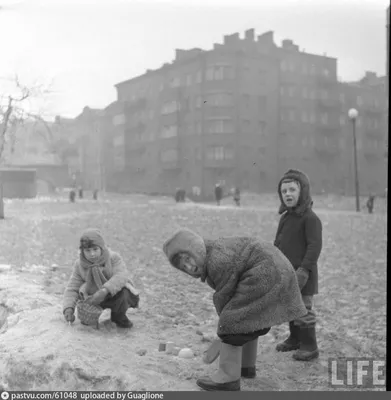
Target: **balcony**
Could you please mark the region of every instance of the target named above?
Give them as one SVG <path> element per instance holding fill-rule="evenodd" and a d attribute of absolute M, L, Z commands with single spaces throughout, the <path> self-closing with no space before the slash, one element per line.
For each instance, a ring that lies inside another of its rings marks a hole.
<path fill-rule="evenodd" d="M 341 126 L 335 122 L 331 122 L 327 124 L 324 124 L 326 125 L 321 124 L 317 126 L 317 130 L 321 135 L 325 135 L 334 137 L 340 135 L 341 133 Z"/>
<path fill-rule="evenodd" d="M 370 117 L 378 117 L 386 113 L 386 110 L 380 107 L 371 106 L 367 106 L 362 110 L 364 114 Z"/>
<path fill-rule="evenodd" d="M 376 139 L 384 138 L 386 136 L 386 132 L 385 129 L 379 128 L 366 128 L 365 132 L 367 137 L 370 137 Z"/>
<path fill-rule="evenodd" d="M 333 158 L 339 155 L 340 150 L 338 145 L 333 143 L 332 144 L 328 144 L 321 142 L 323 141 L 317 140 L 319 141 L 315 141 L 314 149 L 318 156 L 320 157 L 329 158 L 327 159 Z"/>
<path fill-rule="evenodd" d="M 131 102 L 127 102 L 125 106 L 125 113 L 128 114 L 133 114 L 139 111 L 146 109 L 147 105 L 147 101 L 146 98 L 140 98 L 136 100 Z"/>
<path fill-rule="evenodd" d="M 338 99 L 318 99 L 316 102 L 316 104 L 318 108 L 327 109 L 339 110 L 341 107 L 340 103 Z"/>
<path fill-rule="evenodd" d="M 206 158 L 204 161 L 204 168 L 211 169 L 231 169 L 235 168 L 235 160 L 233 159 L 220 159 L 222 160 L 210 159 Z"/>
<path fill-rule="evenodd" d="M 160 166 L 162 170 L 178 170 L 182 168 L 180 161 L 181 160 L 163 161 L 161 159 L 160 164 Z"/>
<path fill-rule="evenodd" d="M 364 157 L 369 161 L 372 162 L 376 161 L 381 158 L 383 158 L 383 151 L 375 148 L 371 146 L 366 146 L 368 147 L 364 147 L 363 152 Z"/>

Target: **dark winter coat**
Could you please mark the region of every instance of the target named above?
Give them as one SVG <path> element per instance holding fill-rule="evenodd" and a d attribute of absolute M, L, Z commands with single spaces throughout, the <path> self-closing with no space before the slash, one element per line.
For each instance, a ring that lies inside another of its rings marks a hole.
<path fill-rule="evenodd" d="M 279 212 L 282 215 L 278 227 L 274 244 L 288 259 L 296 270 L 301 267 L 309 271 L 309 277 L 306 284 L 301 291 L 302 295 L 313 295 L 318 293 L 318 261 L 322 248 L 322 223 L 318 217 L 312 209 L 312 201 L 310 193 L 310 186 L 308 178 L 304 173 L 296 170 L 289 170 L 280 181 L 278 188 L 281 204 Z M 300 196 L 296 207 L 292 209 L 287 208 L 283 202 L 281 194 L 281 187 L 282 181 L 287 178 L 291 178 L 300 182 L 301 188 Z"/>
<path fill-rule="evenodd" d="M 249 333 L 291 321 L 304 316 L 307 312 L 301 297 L 295 272 L 286 257 L 272 244 L 261 242 L 254 238 L 246 237 L 225 237 L 217 240 L 204 240 L 206 248 L 206 256 L 201 280 L 208 283 L 211 288 L 215 290 L 213 301 L 219 317 L 218 335 L 231 335 Z"/>

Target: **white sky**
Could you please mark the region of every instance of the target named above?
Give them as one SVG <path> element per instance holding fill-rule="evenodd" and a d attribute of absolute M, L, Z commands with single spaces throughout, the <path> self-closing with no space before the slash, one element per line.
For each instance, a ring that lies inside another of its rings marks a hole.
<path fill-rule="evenodd" d="M 199 47 L 210 50 L 215 42 L 222 42 L 224 35 L 239 32 L 242 37 L 246 29 L 255 28 L 257 35 L 269 30 L 274 30 L 276 43 L 280 45 L 282 39 L 289 38 L 308 52 L 338 57 L 339 76 L 345 80 L 359 79 L 367 69 L 385 74 L 386 52 L 386 8 L 389 4 L 388 0 L 255 0 L 183 0 L 179 1 L 141 0 L 0 0 L 0 37 L 2 42 L 0 60 L 0 78 L 18 73 L 24 82 L 38 81 L 46 84 L 52 81 L 54 92 L 47 103 L 49 113 L 72 117 L 80 113 L 85 105 L 95 108 L 104 107 L 115 100 L 114 84 L 143 73 L 147 68 L 154 69 L 173 59 L 175 48 L 185 48 Z M 4 81 L 0 79 L 0 92 Z"/>

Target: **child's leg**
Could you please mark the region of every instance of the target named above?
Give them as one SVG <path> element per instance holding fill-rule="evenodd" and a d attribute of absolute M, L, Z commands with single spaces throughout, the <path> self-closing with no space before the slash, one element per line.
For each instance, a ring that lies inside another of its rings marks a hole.
<path fill-rule="evenodd" d="M 124 288 L 113 297 L 108 297 L 105 301 L 101 303 L 101 307 L 111 309 L 111 320 L 121 327 L 129 328 L 133 326 L 132 322 L 127 318 L 126 313 L 128 309 L 134 302 L 133 296 L 131 292 L 126 288 Z"/>
<path fill-rule="evenodd" d="M 286 352 L 295 350 L 299 349 L 300 341 L 300 327 L 296 325 L 294 321 L 291 321 L 289 324 L 290 335 L 284 342 L 277 344 L 276 349 L 277 351 L 282 352 Z"/>
<path fill-rule="evenodd" d="M 292 355 L 294 359 L 300 361 L 309 361 L 319 356 L 319 352 L 317 344 L 316 333 L 316 316 L 313 310 L 313 296 L 302 296 L 303 301 L 308 311 L 308 313 L 303 317 L 294 322 L 300 327 L 300 346 L 298 351 Z"/>
<path fill-rule="evenodd" d="M 242 361 L 241 376 L 245 378 L 254 378 L 256 375 L 256 363 L 258 347 L 258 338 L 257 338 L 249 342 L 244 345 L 242 351 Z"/>
<path fill-rule="evenodd" d="M 197 380 L 197 385 L 205 390 L 212 391 L 239 391 L 240 389 L 241 366 L 242 350 L 242 346 L 236 346 L 222 342 L 220 348 L 219 369 L 209 377 L 209 376 L 201 378 Z"/>

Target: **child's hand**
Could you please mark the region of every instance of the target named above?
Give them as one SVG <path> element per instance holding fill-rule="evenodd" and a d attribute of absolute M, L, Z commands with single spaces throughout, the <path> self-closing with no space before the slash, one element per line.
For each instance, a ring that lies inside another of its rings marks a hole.
<path fill-rule="evenodd" d="M 74 310 L 71 308 L 67 308 L 64 312 L 64 316 L 67 322 L 69 322 L 73 323 L 75 320 Z"/>
<path fill-rule="evenodd" d="M 86 302 L 89 304 L 97 306 L 98 305 L 103 302 L 106 297 L 108 294 L 108 290 L 105 288 L 99 290 L 87 299 Z"/>
<path fill-rule="evenodd" d="M 300 290 L 302 290 L 306 284 L 308 280 L 309 276 L 309 272 L 306 269 L 299 267 L 296 272 L 296 275 L 297 277 Z"/>

